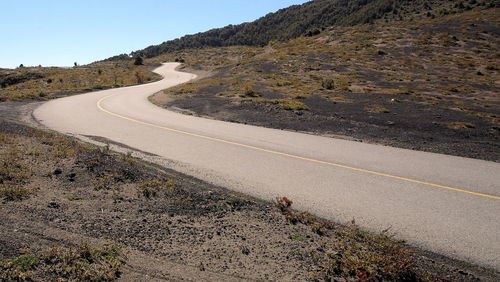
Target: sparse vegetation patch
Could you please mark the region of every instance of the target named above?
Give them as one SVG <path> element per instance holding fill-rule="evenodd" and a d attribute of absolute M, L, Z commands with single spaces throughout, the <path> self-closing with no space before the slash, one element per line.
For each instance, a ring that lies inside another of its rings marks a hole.
<path fill-rule="evenodd" d="M 85 245 L 70 248 L 54 247 L 34 253 L 29 253 L 13 258 L 0 261 L 0 280 L 5 281 L 39 281 L 43 280 L 64 281 L 113 281 L 120 277 L 121 268 L 125 261 L 118 246 L 110 244 L 96 247 Z"/>
<path fill-rule="evenodd" d="M 76 66 L 72 68 L 46 67 L 25 67 L 14 69 L 4 69 L 0 70 L 0 101 L 41 100 L 56 98 L 73 94 L 116 87 L 133 85 L 148 82 L 159 78 L 159 76 L 152 74 L 150 71 L 156 67 L 152 65 L 135 64 L 129 60 L 121 60 L 123 61 L 105 62 L 99 62 L 83 66 Z"/>
<path fill-rule="evenodd" d="M 164 106 L 174 106 L 202 115 L 232 121 L 282 129 L 297 130 L 328 135 L 346 135 L 353 138 L 393 146 L 499 161 L 498 141 L 500 133 L 497 129 L 500 113 L 499 90 L 495 82 L 500 80 L 495 61 L 500 40 L 494 30 L 498 30 L 498 8 L 479 1 L 470 5 L 471 9 L 453 7 L 453 1 L 437 1 L 432 4 L 427 1 L 409 1 L 372 24 L 327 27 L 317 35 L 300 37 L 262 47 L 249 47 L 241 46 L 218 48 L 186 49 L 148 59 L 152 61 L 164 61 L 184 57 L 186 71 L 203 70 L 211 72 L 214 76 L 202 79 L 189 85 L 189 92 L 180 87 L 164 90 L 165 95 L 170 98 Z M 412 13 L 420 10 L 408 7 L 414 5 L 427 12 L 430 6 L 420 7 L 423 2 L 441 7 L 434 13 Z M 462 124 L 447 124 L 447 121 L 457 121 Z"/>

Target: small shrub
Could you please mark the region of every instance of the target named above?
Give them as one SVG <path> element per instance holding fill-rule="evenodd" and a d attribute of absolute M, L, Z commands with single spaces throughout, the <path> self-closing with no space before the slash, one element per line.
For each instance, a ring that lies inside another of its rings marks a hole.
<path fill-rule="evenodd" d="M 138 66 L 143 65 L 143 61 L 142 57 L 138 56 L 137 56 L 134 61 L 134 65 Z"/>
<path fill-rule="evenodd" d="M 107 281 L 113 281 L 119 278 L 120 274 L 120 270 L 125 261 L 121 255 L 120 246 L 108 244 L 101 247 L 93 247 L 84 245 L 73 248 L 54 247 L 34 254 L 29 254 L 6 260 L 0 262 L 0 281 Z"/>
<path fill-rule="evenodd" d="M 32 277 L 34 276 L 34 270 L 40 263 L 40 259 L 33 255 L 24 255 L 14 258 L 8 260 L 0 261 L 0 281 L 32 281 Z"/>
<path fill-rule="evenodd" d="M 330 250 L 330 252 L 313 252 L 313 256 L 317 263 L 318 269 L 315 279 L 328 281 L 337 280 L 334 278 L 349 278 L 361 281 L 416 281 L 416 273 L 414 267 L 414 261 L 412 252 L 397 245 L 385 232 L 378 234 L 374 234 L 362 231 L 355 224 L 342 227 L 335 229 L 335 241 L 325 245 L 324 248 Z"/>
<path fill-rule="evenodd" d="M 306 37 L 310 37 L 318 35 L 321 33 L 321 30 L 317 28 L 312 29 L 308 30 L 305 34 Z"/>
<path fill-rule="evenodd" d="M 286 197 L 282 197 L 276 199 L 275 205 L 290 223 L 295 224 L 301 223 L 310 226 L 312 231 L 316 233 L 321 236 L 325 235 L 327 231 L 332 229 L 335 226 L 332 222 L 324 220 L 319 219 L 307 212 L 302 212 L 296 211 L 291 209 L 292 201 Z"/>
<path fill-rule="evenodd" d="M 18 257 L 11 260 L 10 261 L 11 264 L 16 268 L 22 271 L 26 271 L 31 270 L 40 264 L 40 260 L 35 256 L 31 255 L 23 255 Z"/>
<path fill-rule="evenodd" d="M 281 197 L 276 198 L 276 206 L 283 212 L 289 209 L 293 203 L 293 201 L 289 199 L 285 196 L 280 198 Z"/>
<path fill-rule="evenodd" d="M 350 83 L 348 78 L 344 76 L 340 76 L 335 79 L 335 89 L 338 91 L 350 91 Z"/>
<path fill-rule="evenodd" d="M 253 84 L 248 82 L 243 85 L 244 89 L 244 96 L 253 97 L 257 97 L 262 96 L 254 90 L 254 88 Z"/>
<path fill-rule="evenodd" d="M 332 79 L 327 79 L 322 81 L 322 87 L 325 89 L 329 90 L 333 90 L 335 87 L 335 81 Z"/>
<path fill-rule="evenodd" d="M 146 78 L 145 74 L 140 70 L 136 70 L 134 73 L 134 75 L 138 84 L 141 84 L 145 82 Z"/>
<path fill-rule="evenodd" d="M 274 102 L 280 105 L 283 109 L 292 111 L 305 110 L 309 110 L 309 107 L 303 103 L 302 102 L 286 99 L 278 99 Z"/>
<path fill-rule="evenodd" d="M 125 197 L 121 194 L 115 191 L 114 190 L 112 197 L 112 198 L 115 203 L 120 202 L 125 200 Z"/>
<path fill-rule="evenodd" d="M 55 200 L 51 200 L 48 204 L 48 207 L 51 208 L 56 209 L 60 208 L 60 204 Z"/>

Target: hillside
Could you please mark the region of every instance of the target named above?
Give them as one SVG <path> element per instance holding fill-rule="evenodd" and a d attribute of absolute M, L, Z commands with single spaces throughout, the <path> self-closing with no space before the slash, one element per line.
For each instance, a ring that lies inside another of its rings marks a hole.
<path fill-rule="evenodd" d="M 129 60 L 116 60 L 112 62 L 99 62 L 83 66 L 76 66 L 71 68 L 59 67 L 19 67 L 15 69 L 0 69 L 0 102 L 5 101 L 14 100 L 18 101 L 25 100 L 44 100 L 57 98 L 78 93 L 132 85 L 146 83 L 160 78 L 150 71 L 156 67 L 156 65 L 135 65 Z"/>
<path fill-rule="evenodd" d="M 156 94 L 155 101 L 169 108 L 229 121 L 283 129 L 302 131 L 394 146 L 496 161 L 500 161 L 500 93 L 496 81 L 500 80 L 497 52 L 500 48 L 498 8 L 491 8 L 426 19 L 401 21 L 396 25 L 382 21 L 374 24 L 330 28 L 313 37 L 303 37 L 263 47 L 233 47 L 194 49 L 174 52 L 151 59 L 151 61 L 170 61 L 183 57 L 188 72 L 203 70 L 213 74 L 209 77 Z"/>
<path fill-rule="evenodd" d="M 253 46 L 263 46 L 272 41 L 283 41 L 298 37 L 305 34 L 313 35 L 325 28 L 336 25 L 345 26 L 374 22 L 379 19 L 389 21 L 393 20 L 431 18 L 437 16 L 462 12 L 468 10 L 489 8 L 499 4 L 494 0 L 474 0 L 466 1 L 444 0 L 316 0 L 300 5 L 292 6 L 267 15 L 253 22 L 227 26 L 192 35 L 188 35 L 181 38 L 148 47 L 132 53 L 133 56 L 144 56 L 149 58 L 173 51 L 191 48 L 214 47 L 242 45 Z M 127 55 L 123 54 L 109 59 L 109 60 L 126 59 Z"/>

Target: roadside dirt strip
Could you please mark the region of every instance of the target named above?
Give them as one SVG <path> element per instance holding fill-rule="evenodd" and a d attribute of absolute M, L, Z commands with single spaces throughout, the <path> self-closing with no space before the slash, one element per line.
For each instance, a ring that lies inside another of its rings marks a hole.
<path fill-rule="evenodd" d="M 500 270 L 500 183 L 500 163 L 402 149 L 285 131 L 205 119 L 164 110 L 150 103 L 147 97 L 161 90 L 194 79 L 195 75 L 176 71 L 177 63 L 167 63 L 155 71 L 165 77 L 162 81 L 144 85 L 96 92 L 50 101 L 36 109 L 32 115 L 44 126 L 86 140 L 91 136 L 103 138 L 149 154 L 149 160 L 218 185 L 269 200 L 281 195 L 294 199 L 299 209 L 307 210 L 323 217 L 343 222 L 355 219 L 358 224 L 370 230 L 379 231 L 389 228 L 401 238 L 421 247 Z"/>

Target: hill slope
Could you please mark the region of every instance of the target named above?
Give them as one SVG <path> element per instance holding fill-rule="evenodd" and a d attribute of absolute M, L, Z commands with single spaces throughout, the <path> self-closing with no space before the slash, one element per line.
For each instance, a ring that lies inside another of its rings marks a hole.
<path fill-rule="evenodd" d="M 198 70 L 212 71 L 213 76 L 193 83 L 166 90 L 165 106 L 219 119 L 276 128 L 304 131 L 328 135 L 341 135 L 360 140 L 413 149 L 500 161 L 500 92 L 496 81 L 500 80 L 498 60 L 500 22 L 498 18 L 499 9 L 476 10 L 429 19 L 400 21 L 396 24 L 383 22 L 345 27 L 332 27 L 315 36 L 298 38 L 264 47 L 236 46 L 185 50 L 169 53 L 146 61 L 170 61 L 182 57 L 189 71 Z"/>
<path fill-rule="evenodd" d="M 336 25 L 353 25 L 372 22 L 378 19 L 384 19 L 389 20 L 394 19 L 432 17 L 443 14 L 455 13 L 470 9 L 486 7 L 493 7 L 497 5 L 495 0 L 474 0 L 466 1 L 444 0 L 316 0 L 300 5 L 295 5 L 267 15 L 253 22 L 227 26 L 192 35 L 188 35 L 181 38 L 148 47 L 132 53 L 133 56 L 144 56 L 149 58 L 173 51 L 191 48 L 232 46 L 239 45 L 262 46 L 274 40 L 283 41 L 306 34 L 315 34 L 324 28 Z M 110 60 L 128 58 L 128 55 L 124 54 L 107 59 Z"/>

